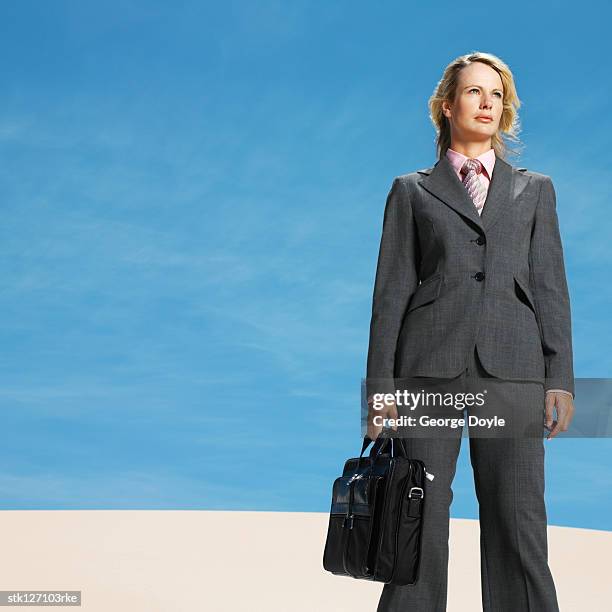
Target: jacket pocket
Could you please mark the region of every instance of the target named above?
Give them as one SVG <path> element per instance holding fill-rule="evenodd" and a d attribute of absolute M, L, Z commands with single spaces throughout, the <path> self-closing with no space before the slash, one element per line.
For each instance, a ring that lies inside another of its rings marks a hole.
<path fill-rule="evenodd" d="M 535 303 L 528 285 L 515 276 L 513 276 L 515 285 L 515 292 L 519 300 L 529 307 L 536 315 Z"/>
<path fill-rule="evenodd" d="M 406 311 L 409 312 L 425 304 L 436 300 L 440 292 L 442 277 L 440 272 L 429 277 L 418 286 L 413 294 Z"/>

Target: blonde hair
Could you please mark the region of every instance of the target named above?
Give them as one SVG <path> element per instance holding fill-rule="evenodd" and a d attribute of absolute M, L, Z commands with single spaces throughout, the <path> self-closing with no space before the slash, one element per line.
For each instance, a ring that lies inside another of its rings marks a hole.
<path fill-rule="evenodd" d="M 428 103 L 430 114 L 430 118 L 436 129 L 436 143 L 438 158 L 442 157 L 450 146 L 451 142 L 451 135 L 450 124 L 447 117 L 442 113 L 442 103 L 446 100 L 452 103 L 455 99 L 459 78 L 460 71 L 474 62 L 481 62 L 496 70 L 500 76 L 503 86 L 503 108 L 498 131 L 492 138 L 492 146 L 497 156 L 504 158 L 506 154 L 519 155 L 522 144 L 518 136 L 521 128 L 517 109 L 522 105 L 516 91 L 513 74 L 508 66 L 499 58 L 492 54 L 481 52 L 473 52 L 458 57 L 447 66 Z M 516 148 L 508 146 L 506 140 L 514 142 L 517 146 Z"/>

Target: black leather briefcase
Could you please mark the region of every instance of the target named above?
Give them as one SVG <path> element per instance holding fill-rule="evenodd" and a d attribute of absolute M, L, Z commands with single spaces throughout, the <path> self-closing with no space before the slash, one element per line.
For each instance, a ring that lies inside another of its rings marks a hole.
<path fill-rule="evenodd" d="M 334 574 L 398 585 L 414 584 L 418 580 L 423 512 L 427 492 L 426 481 L 434 475 L 427 474 L 424 461 L 408 458 L 401 438 L 383 437 L 379 436 L 367 457 L 361 457 L 372 440 L 365 436 L 360 457 L 346 460 L 342 476 L 334 481 L 328 530 L 323 559 L 323 568 Z"/>

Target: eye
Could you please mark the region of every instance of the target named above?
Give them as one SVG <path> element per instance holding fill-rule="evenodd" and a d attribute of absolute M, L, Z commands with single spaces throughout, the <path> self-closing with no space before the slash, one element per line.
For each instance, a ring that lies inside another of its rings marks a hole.
<path fill-rule="evenodd" d="M 468 94 L 469 93 L 473 91 L 479 92 L 480 91 L 479 88 L 475 87 L 472 88 L 468 90 Z M 503 98 L 503 96 L 502 92 L 496 91 L 495 94 L 497 96 L 501 99 Z"/>

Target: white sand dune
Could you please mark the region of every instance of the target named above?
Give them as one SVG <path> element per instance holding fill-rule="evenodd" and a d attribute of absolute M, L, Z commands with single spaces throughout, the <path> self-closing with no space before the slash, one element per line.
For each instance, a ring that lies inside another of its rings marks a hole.
<path fill-rule="evenodd" d="M 0 590 L 82 590 L 82 607 L 52 607 L 56 610 L 84 610 L 90 612 L 375 612 L 382 585 L 333 575 L 322 570 L 322 556 L 329 516 L 323 513 L 243 512 L 237 511 L 3 511 L 0 515 L 0 540 L 2 547 L 0 566 Z M 549 526 L 549 552 L 562 612 L 611 610 L 612 584 L 609 575 L 609 563 L 612 556 L 612 532 Z M 448 611 L 453 612 L 473 612 L 481 610 L 479 572 L 478 521 L 453 519 L 451 523 L 451 550 Z"/>

